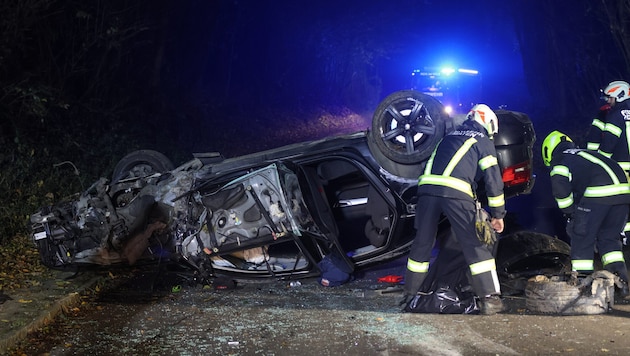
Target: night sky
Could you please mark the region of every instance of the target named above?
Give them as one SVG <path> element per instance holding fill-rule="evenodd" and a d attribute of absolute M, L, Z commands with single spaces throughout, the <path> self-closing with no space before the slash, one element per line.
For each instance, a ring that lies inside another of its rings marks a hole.
<path fill-rule="evenodd" d="M 524 84 L 519 45 L 515 35 L 511 14 L 491 0 L 477 2 L 473 5 L 464 1 L 400 1 L 346 1 L 341 4 L 337 1 L 276 1 L 272 3 L 252 1 L 223 1 L 221 6 L 203 9 L 189 8 L 187 12 L 197 14 L 183 21 L 177 29 L 178 37 L 172 38 L 181 46 L 177 53 L 188 55 L 179 60 L 189 62 L 181 69 L 190 68 L 199 88 L 220 95 L 265 96 L 270 87 L 275 89 L 278 96 L 298 95 L 315 101 L 332 99 L 324 93 L 337 94 L 355 72 L 367 71 L 367 76 L 380 81 L 380 93 L 376 94 L 379 99 L 394 91 L 409 88 L 412 70 L 426 66 L 448 65 L 478 69 L 482 74 L 489 101 L 495 105 L 506 104 L 518 106 L 528 96 Z M 216 10 L 214 26 L 205 20 Z M 501 90 L 507 83 L 511 83 L 512 91 Z"/>
<path fill-rule="evenodd" d="M 516 111 L 563 110 L 555 115 L 575 115 L 574 105 L 593 101 L 585 109 L 598 108 L 597 91 L 608 82 L 623 77 L 627 72 L 610 31 L 601 3 L 584 0 L 548 3 L 540 0 L 507 2 L 495 0 L 469 1 L 402 0 L 390 1 L 272 1 L 223 0 L 214 2 L 187 2 L 171 6 L 172 15 L 167 18 L 170 50 L 163 73 L 178 74 L 173 85 L 182 95 L 209 96 L 219 101 L 290 107 L 341 105 L 368 112 L 390 92 L 410 87 L 410 71 L 425 66 L 449 65 L 479 69 L 483 82 L 483 101 L 494 107 L 504 105 Z M 558 106 L 558 100 L 566 103 Z"/>

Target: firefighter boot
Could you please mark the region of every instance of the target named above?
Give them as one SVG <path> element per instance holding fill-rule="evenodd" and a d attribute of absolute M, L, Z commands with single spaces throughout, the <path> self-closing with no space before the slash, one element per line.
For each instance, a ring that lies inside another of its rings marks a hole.
<path fill-rule="evenodd" d="M 489 295 L 481 298 L 481 315 L 493 315 L 502 312 L 506 309 L 502 300 L 499 295 Z"/>
<path fill-rule="evenodd" d="M 398 306 L 399 306 L 401 311 L 405 312 L 408 305 L 415 297 L 415 295 L 414 294 L 410 294 L 404 293 L 400 300 L 399 299 Z"/>
<path fill-rule="evenodd" d="M 630 289 L 627 281 L 621 280 L 620 292 L 619 292 L 622 299 L 626 300 L 630 300 Z"/>

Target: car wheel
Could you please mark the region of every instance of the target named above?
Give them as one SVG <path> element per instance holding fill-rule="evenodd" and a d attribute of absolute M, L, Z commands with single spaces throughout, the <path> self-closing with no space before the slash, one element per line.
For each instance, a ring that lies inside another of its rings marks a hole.
<path fill-rule="evenodd" d="M 166 156 L 159 152 L 151 150 L 138 150 L 127 155 L 120 160 L 114 169 L 111 182 L 116 183 L 123 179 L 138 177 L 145 177 L 157 173 L 163 173 L 171 170 L 175 167 L 172 162 Z"/>
<path fill-rule="evenodd" d="M 410 170 L 394 167 L 398 165 L 417 165 L 424 162 L 428 158 L 439 141 L 444 135 L 446 121 L 448 117 L 441 103 L 433 97 L 413 90 L 405 90 L 393 93 L 386 97 L 378 106 L 373 116 L 371 132 L 369 132 L 368 143 L 375 158 L 381 166 L 392 173 L 399 171 L 406 172 Z M 408 178 L 417 178 L 416 170 L 412 169 L 414 176 Z"/>

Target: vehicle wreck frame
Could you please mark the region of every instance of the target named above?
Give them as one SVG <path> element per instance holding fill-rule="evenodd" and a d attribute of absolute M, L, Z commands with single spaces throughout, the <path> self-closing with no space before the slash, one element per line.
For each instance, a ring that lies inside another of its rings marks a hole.
<path fill-rule="evenodd" d="M 414 222 L 417 178 L 432 150 L 444 134 L 455 127 L 456 119 L 445 115 L 439 100 L 415 91 L 400 91 L 390 95 L 381 102 L 375 111 L 371 130 L 286 146 L 225 160 L 219 153 L 196 154 L 192 160 L 174 168 L 166 156 L 158 152 L 147 150 L 136 151 L 123 158 L 116 167 L 111 181 L 102 178 L 75 199 L 40 209 L 31 218 L 33 237 L 45 265 L 54 268 L 73 268 L 84 265 L 100 265 L 150 263 L 166 260 L 188 266 L 202 281 L 218 275 L 230 275 L 248 278 L 295 278 L 319 275 L 317 263 L 330 253 L 337 253 L 351 269 L 362 268 L 397 258 L 407 253 L 415 235 Z M 532 148 L 535 136 L 531 120 L 523 113 L 498 110 L 501 131 L 495 137 L 498 157 L 506 185 L 505 196 L 509 197 L 530 192 L 534 181 L 532 166 Z M 440 227 L 441 231 L 450 231 L 448 221 L 443 220 Z"/>

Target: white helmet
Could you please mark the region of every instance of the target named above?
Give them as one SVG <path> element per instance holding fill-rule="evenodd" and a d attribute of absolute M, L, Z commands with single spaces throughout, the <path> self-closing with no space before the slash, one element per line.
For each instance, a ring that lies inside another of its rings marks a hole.
<path fill-rule="evenodd" d="M 498 132 L 498 120 L 496 115 L 487 105 L 483 104 L 474 105 L 467 115 L 467 120 L 473 120 L 482 125 L 486 130 L 489 136 L 491 137 Z"/>
<path fill-rule="evenodd" d="M 621 102 L 629 98 L 630 84 L 624 81 L 614 81 L 609 83 L 607 87 L 604 89 L 603 94 L 606 98 L 610 97 L 615 98 L 616 102 Z"/>

